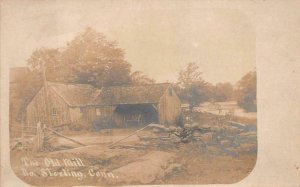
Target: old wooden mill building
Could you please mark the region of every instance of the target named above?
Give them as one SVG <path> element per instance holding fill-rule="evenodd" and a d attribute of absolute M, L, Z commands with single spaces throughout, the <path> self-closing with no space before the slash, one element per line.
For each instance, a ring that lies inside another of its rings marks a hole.
<path fill-rule="evenodd" d="M 137 126 L 151 123 L 168 124 L 174 124 L 181 111 L 180 107 L 181 103 L 179 99 L 171 85 L 167 83 L 136 86 L 123 86 L 105 87 L 98 89 L 90 85 L 82 84 L 66 84 L 47 82 L 34 97 L 27 107 L 26 113 L 28 126 L 33 126 L 39 122 L 53 126 L 70 125 L 78 123 L 100 127 L 119 127 L 124 128 L 130 126 Z"/>

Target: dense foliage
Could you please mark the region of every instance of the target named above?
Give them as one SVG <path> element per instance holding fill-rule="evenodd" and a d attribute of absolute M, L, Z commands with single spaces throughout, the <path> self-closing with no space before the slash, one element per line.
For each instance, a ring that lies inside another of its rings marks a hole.
<path fill-rule="evenodd" d="M 248 73 L 237 83 L 238 90 L 237 88 L 237 99 L 238 103 L 240 106 L 248 111 L 257 111 L 257 101 L 256 97 L 257 93 L 257 86 L 256 84 L 257 80 L 256 75 L 256 71 L 252 71 Z"/>
<path fill-rule="evenodd" d="M 184 69 L 179 72 L 177 87 L 177 91 L 182 101 L 186 101 L 190 106 L 190 108 L 194 107 L 199 105 L 199 103 L 209 100 L 210 97 L 212 92 L 212 85 L 209 83 L 203 80 L 201 76 L 202 74 L 199 67 L 196 63 L 189 63 Z"/>
<path fill-rule="evenodd" d="M 124 51 L 119 47 L 115 41 L 108 41 L 103 34 L 97 32 L 90 28 L 87 28 L 84 32 L 75 37 L 72 41 L 68 43 L 66 47 L 62 49 L 45 49 L 43 48 L 35 51 L 28 61 L 29 67 L 34 71 L 42 71 L 42 64 L 44 64 L 46 71 L 46 76 L 48 81 L 71 83 L 91 84 L 98 87 L 119 85 L 132 83 L 130 75 L 131 71 L 131 65 L 124 59 Z"/>
<path fill-rule="evenodd" d="M 202 79 L 202 73 L 199 66 L 195 63 L 189 63 L 186 67 L 179 72 L 178 81 L 176 85 L 176 89 L 178 94 L 182 101 L 188 103 L 190 107 L 190 109 L 198 105 L 203 102 L 208 101 L 214 101 L 219 102 L 235 100 L 238 101 L 238 104 L 247 111 L 256 111 L 256 73 L 255 71 L 247 73 L 235 86 L 228 82 L 222 83 L 218 83 L 214 85 Z"/>

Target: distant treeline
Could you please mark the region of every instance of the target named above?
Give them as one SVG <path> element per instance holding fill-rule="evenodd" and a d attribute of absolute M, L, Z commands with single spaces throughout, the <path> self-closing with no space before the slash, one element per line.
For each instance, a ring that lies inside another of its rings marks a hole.
<path fill-rule="evenodd" d="M 184 69 L 180 71 L 178 81 L 175 85 L 175 88 L 180 97 L 183 102 L 189 103 L 191 108 L 199 105 L 200 103 L 208 101 L 217 102 L 234 100 L 238 102 L 239 105 L 247 111 L 256 111 L 256 71 L 251 71 L 244 76 L 234 85 L 228 82 L 218 83 L 214 85 L 202 79 L 202 73 L 199 66 L 195 63 L 189 63 Z"/>

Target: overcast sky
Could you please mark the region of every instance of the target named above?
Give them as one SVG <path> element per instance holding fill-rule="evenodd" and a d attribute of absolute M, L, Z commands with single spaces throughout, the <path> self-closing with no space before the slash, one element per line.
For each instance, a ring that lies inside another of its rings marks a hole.
<path fill-rule="evenodd" d="M 125 51 L 127 60 L 132 64 L 132 69 L 142 71 L 159 82 L 176 81 L 179 70 L 183 68 L 187 62 L 196 62 L 200 67 L 204 79 L 212 83 L 228 81 L 234 83 L 249 71 L 255 70 L 255 31 L 250 21 L 244 13 L 236 9 L 218 8 L 207 6 L 194 6 L 183 1 L 172 1 L 172 4 L 162 3 L 155 1 L 113 1 L 67 1 L 45 1 L 32 3 L 19 1 L 22 3 L 12 5 L 8 4 L 3 14 L 3 20 L 5 44 L 5 59 L 13 67 L 26 65 L 26 61 L 34 50 L 41 47 L 57 48 L 62 47 L 76 35 L 87 27 L 91 27 L 107 36 L 109 40 L 116 40 Z"/>

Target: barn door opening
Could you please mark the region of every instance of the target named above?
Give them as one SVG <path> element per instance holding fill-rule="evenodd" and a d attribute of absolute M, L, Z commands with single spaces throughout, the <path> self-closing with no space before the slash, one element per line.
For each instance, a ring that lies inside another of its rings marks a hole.
<path fill-rule="evenodd" d="M 129 128 L 132 127 L 138 127 L 147 125 L 151 123 L 158 123 L 158 113 L 155 108 L 152 104 L 121 104 L 123 105 L 118 105 L 116 109 L 115 108 L 115 113 L 118 117 L 119 118 L 118 122 L 118 126 L 121 126 Z"/>

